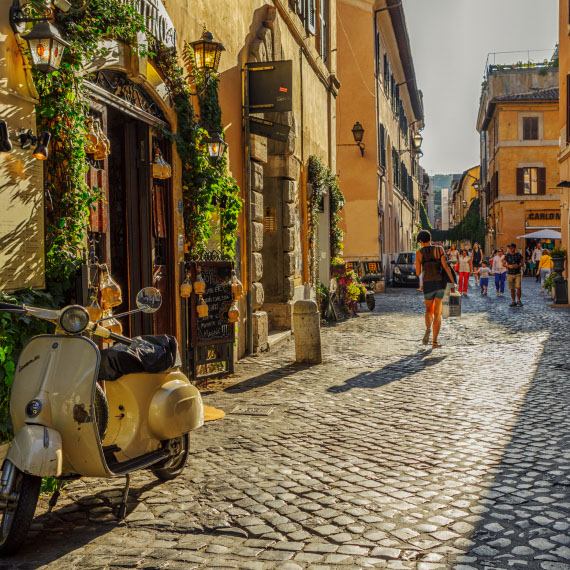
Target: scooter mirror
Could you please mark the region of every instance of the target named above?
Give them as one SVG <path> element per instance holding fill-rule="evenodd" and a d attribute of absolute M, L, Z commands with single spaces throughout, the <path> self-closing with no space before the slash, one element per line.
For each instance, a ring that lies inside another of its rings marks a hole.
<path fill-rule="evenodd" d="M 150 314 L 157 312 L 160 308 L 162 304 L 162 295 L 158 289 L 151 287 L 146 287 L 139 291 L 136 298 L 136 302 L 138 309 L 145 313 Z"/>

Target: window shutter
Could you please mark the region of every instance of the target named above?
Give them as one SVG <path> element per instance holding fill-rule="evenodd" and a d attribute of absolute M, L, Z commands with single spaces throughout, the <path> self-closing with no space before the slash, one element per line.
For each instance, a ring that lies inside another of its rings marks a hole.
<path fill-rule="evenodd" d="M 525 169 L 523 168 L 517 168 L 516 179 L 516 191 L 517 195 L 524 195 L 524 173 Z"/>
<path fill-rule="evenodd" d="M 320 0 L 318 4 L 318 40 L 319 52 L 324 63 L 328 62 L 328 54 L 329 50 L 328 45 L 328 19 L 329 5 L 328 7 L 329 0 Z"/>
<path fill-rule="evenodd" d="M 385 128 L 383 124 L 380 124 L 380 165 L 384 167 L 386 167 L 386 137 Z"/>
<path fill-rule="evenodd" d="M 316 9 L 316 0 L 307 0 L 306 23 L 307 31 L 311 34 L 316 35 L 316 16 L 317 18 Z"/>
<path fill-rule="evenodd" d="M 537 169 L 538 173 L 538 194 L 541 195 L 545 195 L 546 193 L 546 169 L 544 168 L 539 168 Z"/>

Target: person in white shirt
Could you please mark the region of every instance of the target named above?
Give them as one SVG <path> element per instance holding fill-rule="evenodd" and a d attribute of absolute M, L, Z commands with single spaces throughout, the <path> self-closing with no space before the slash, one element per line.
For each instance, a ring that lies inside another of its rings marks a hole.
<path fill-rule="evenodd" d="M 495 281 L 496 293 L 498 297 L 502 297 L 504 293 L 507 272 L 507 268 L 504 262 L 504 251 L 501 247 L 493 258 L 492 261 L 492 272 L 495 276 Z"/>
<path fill-rule="evenodd" d="M 540 241 L 536 246 L 532 253 L 531 259 L 534 264 L 535 264 L 534 267 L 538 267 L 538 265 L 542 256 L 543 250 L 541 246 Z M 537 275 L 536 280 L 538 282 L 540 281 L 540 277 L 541 276 Z"/>

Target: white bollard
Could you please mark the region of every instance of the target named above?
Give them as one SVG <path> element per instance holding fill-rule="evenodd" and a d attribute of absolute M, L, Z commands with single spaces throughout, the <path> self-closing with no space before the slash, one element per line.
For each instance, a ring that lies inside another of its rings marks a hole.
<path fill-rule="evenodd" d="M 293 312 L 293 324 L 295 343 L 296 363 L 318 364 L 322 364 L 322 354 L 320 324 L 320 315 L 316 301 L 312 300 L 299 300 L 294 303 Z"/>

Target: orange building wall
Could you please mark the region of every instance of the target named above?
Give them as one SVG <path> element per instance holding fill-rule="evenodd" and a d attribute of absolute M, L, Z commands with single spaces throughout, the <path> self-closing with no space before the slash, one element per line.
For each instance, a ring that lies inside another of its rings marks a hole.
<path fill-rule="evenodd" d="M 345 236 L 344 245 L 344 256 L 347 260 L 368 258 L 379 259 L 379 240 L 377 164 L 376 113 L 374 70 L 375 62 L 374 40 L 372 32 L 372 11 L 370 6 L 359 6 L 341 1 L 337 5 L 338 37 L 338 67 L 341 86 L 337 103 L 337 166 L 343 192 L 346 198 L 344 213 Z M 357 120 L 365 128 L 364 143 L 366 148 L 363 158 L 354 143 L 351 129 Z"/>
<path fill-rule="evenodd" d="M 557 143 L 558 121 L 558 105 L 554 103 L 520 104 L 509 103 L 498 106 L 494 118 L 499 121 L 499 143 L 495 156 L 495 163 L 499 173 L 499 199 L 492 208 L 492 213 L 497 223 L 496 246 L 504 246 L 512 242 L 520 246 L 524 245 L 524 240 L 519 240 L 518 236 L 535 230 L 526 227 L 527 223 L 536 227 L 557 226 L 559 221 L 531 221 L 527 219 L 530 212 L 559 211 L 560 205 L 558 183 L 558 148 Z M 517 196 L 517 169 L 524 165 L 534 165 L 546 168 L 546 195 L 530 196 Z M 519 139 L 519 113 L 542 113 L 544 138 L 536 145 Z"/>

